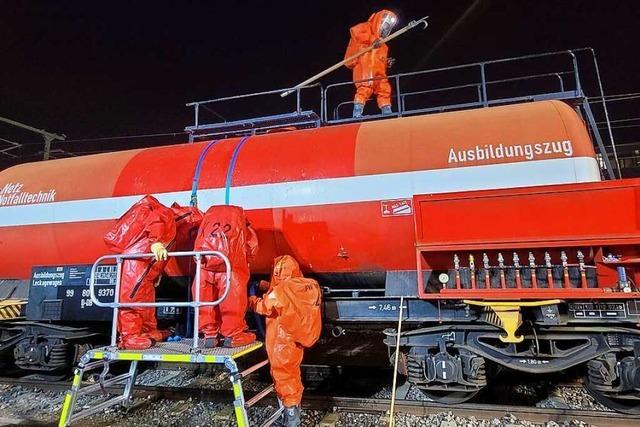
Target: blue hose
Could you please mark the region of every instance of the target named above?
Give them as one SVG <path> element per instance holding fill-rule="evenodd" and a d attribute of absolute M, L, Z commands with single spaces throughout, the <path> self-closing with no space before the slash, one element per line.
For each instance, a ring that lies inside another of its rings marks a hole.
<path fill-rule="evenodd" d="M 258 338 L 262 340 L 265 338 L 265 320 L 262 316 L 255 312 L 253 312 L 254 319 L 256 327 L 258 334 Z M 258 291 L 258 287 L 256 282 L 252 282 L 249 286 L 249 295 L 256 295 L 257 291 Z"/>
<path fill-rule="evenodd" d="M 192 184 L 190 205 L 197 208 L 197 192 L 200 176 L 201 171 L 204 160 L 207 154 L 213 146 L 219 140 L 213 140 L 208 143 L 202 151 L 198 159 L 194 173 Z"/>
<path fill-rule="evenodd" d="M 199 156 L 194 173 L 192 184 L 190 203 L 190 206 L 197 207 L 198 203 L 197 196 L 197 192 L 201 170 L 205 158 L 208 153 L 213 146 L 219 140 L 213 140 L 208 143 L 202 151 Z M 188 306 L 186 316 L 187 316 L 186 325 L 186 336 L 192 336 L 192 322 L 191 324 L 192 312 Z M 191 295 L 189 292 L 188 297 L 189 303 L 191 299 Z"/>
<path fill-rule="evenodd" d="M 234 149 L 232 156 L 230 160 L 227 172 L 225 186 L 225 204 L 228 205 L 230 204 L 230 191 L 231 187 L 234 168 L 241 149 L 244 144 L 249 140 L 250 136 L 244 136 L 239 142 Z"/>
<path fill-rule="evenodd" d="M 264 318 L 257 313 L 253 312 L 255 313 L 253 313 L 257 329 L 258 335 L 259 340 L 264 340 L 265 336 L 265 327 L 264 322 L 265 322 Z"/>
<path fill-rule="evenodd" d="M 213 140 L 208 143 L 202 151 L 198 159 L 195 170 L 192 185 L 190 205 L 196 207 L 197 207 L 197 192 L 202 165 L 206 156 L 215 143 L 216 143 L 220 140 Z M 226 176 L 225 189 L 225 204 L 229 205 L 230 201 L 230 192 L 234 168 L 242 146 L 249 140 L 250 136 L 244 136 L 239 142 L 234 149 L 228 168 Z M 257 328 L 258 332 L 261 337 L 265 337 L 264 320 L 256 313 L 254 313 Z M 191 311 L 187 310 L 187 331 L 186 335 L 190 337 L 191 331 L 188 329 L 191 329 Z"/>

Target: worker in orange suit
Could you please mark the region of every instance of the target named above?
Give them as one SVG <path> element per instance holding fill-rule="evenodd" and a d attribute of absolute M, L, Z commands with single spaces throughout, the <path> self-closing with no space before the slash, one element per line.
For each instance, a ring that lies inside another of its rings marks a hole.
<path fill-rule="evenodd" d="M 167 250 L 175 240 L 176 230 L 173 212 L 152 196 L 147 195 L 131 207 L 117 222 L 113 229 L 105 235 L 104 240 L 109 249 L 119 254 L 131 254 L 154 253 L 153 258 L 134 259 L 123 261 L 119 294 L 119 301 L 123 303 L 155 302 L 155 287 L 159 281 L 167 259 Z M 161 341 L 169 335 L 167 331 L 158 331 L 155 308 L 146 306 L 145 308 L 120 308 L 118 316 L 119 347 L 126 349 L 145 349 L 150 347 L 157 341 Z"/>
<path fill-rule="evenodd" d="M 289 427 L 300 425 L 300 406 L 303 390 L 300 367 L 303 357 L 304 348 L 311 347 L 319 338 L 322 326 L 321 317 L 321 293 L 319 285 L 315 280 L 303 277 L 298 263 L 292 256 L 284 255 L 276 259 L 270 283 L 262 282 L 261 289 L 269 288 L 261 299 L 254 295 L 250 296 L 249 303 L 250 308 L 257 313 L 266 316 L 266 338 L 265 342 L 276 392 L 285 407 L 285 425 Z"/>
<path fill-rule="evenodd" d="M 353 70 L 353 79 L 357 90 L 354 98 L 353 117 L 358 118 L 362 117 L 365 104 L 372 94 L 376 94 L 378 107 L 384 115 L 392 114 L 391 105 L 391 86 L 387 78 L 387 68 L 393 64 L 393 59 L 388 57 L 388 45 L 379 41 L 388 36 L 398 21 L 397 16 L 389 10 L 382 10 L 371 15 L 367 22 L 360 23 L 350 28 L 350 40 L 345 55 L 346 59 L 373 45 L 373 49 L 345 64 L 348 68 Z"/>
<path fill-rule="evenodd" d="M 249 332 L 245 319 L 247 307 L 247 286 L 250 275 L 249 263 L 255 255 L 258 249 L 257 235 L 248 222 L 242 208 L 237 206 L 222 205 L 210 207 L 205 213 L 195 241 L 195 251 L 219 251 L 227 256 L 231 265 L 229 293 L 219 305 L 211 307 L 203 307 L 199 309 L 199 333 L 203 335 L 207 347 L 216 346 L 221 339 L 226 347 L 237 347 L 255 342 L 255 334 Z M 200 301 L 215 301 L 223 295 L 227 276 L 224 262 L 219 257 L 206 256 L 203 261 L 200 284 Z"/>

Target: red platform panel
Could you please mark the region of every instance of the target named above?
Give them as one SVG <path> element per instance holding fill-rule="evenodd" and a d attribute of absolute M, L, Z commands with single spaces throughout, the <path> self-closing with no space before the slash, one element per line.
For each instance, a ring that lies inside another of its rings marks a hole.
<path fill-rule="evenodd" d="M 420 295 L 425 298 L 440 298 L 458 295 L 463 298 L 591 298 L 639 297 L 634 284 L 640 280 L 640 254 L 636 246 L 640 243 L 640 180 L 634 179 L 581 184 L 575 184 L 415 196 L 413 202 L 415 209 L 416 245 Z M 478 278 L 466 285 L 458 279 L 438 287 L 433 278 L 425 285 L 424 270 L 459 276 L 462 270 L 468 278 L 474 271 Z M 619 293 L 616 270 L 617 266 L 625 266 L 632 285 L 632 292 Z M 528 286 L 518 283 L 505 283 L 504 276 L 514 278 L 515 269 L 519 274 L 527 273 Z M 579 272 L 589 270 L 589 283 L 579 280 Z M 539 287 L 530 278 L 532 269 L 540 279 Z M 483 257 L 491 260 L 489 268 L 484 268 Z M 584 259 L 582 266 L 577 262 L 579 250 Z M 529 267 L 529 253 L 534 257 L 534 267 Z M 571 273 L 572 280 L 562 278 L 562 273 Z M 458 258 L 460 266 L 456 271 L 453 258 Z M 505 260 L 500 267 L 496 260 L 500 257 Z M 545 254 L 552 259 L 552 264 L 545 261 Z M 562 265 L 561 256 L 569 259 Z M 512 261 L 517 254 L 519 263 Z M 474 262 L 470 267 L 471 256 Z M 493 277 L 500 275 L 502 280 Z"/>

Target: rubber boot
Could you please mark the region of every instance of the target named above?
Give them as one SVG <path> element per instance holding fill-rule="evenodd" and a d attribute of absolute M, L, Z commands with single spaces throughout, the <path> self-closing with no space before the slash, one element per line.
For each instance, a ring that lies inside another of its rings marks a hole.
<path fill-rule="evenodd" d="M 203 349 L 204 348 L 214 348 L 218 346 L 219 342 L 217 337 L 203 337 L 201 341 Z"/>
<path fill-rule="evenodd" d="M 385 105 L 381 107 L 381 111 L 382 115 L 386 115 L 385 116 L 393 114 L 392 110 L 390 105 Z"/>
<path fill-rule="evenodd" d="M 152 347 L 153 343 L 151 339 L 144 335 L 133 334 L 122 337 L 118 343 L 118 347 L 121 349 L 138 350 L 144 350 Z"/>
<path fill-rule="evenodd" d="M 200 330 L 200 334 L 203 340 L 202 342 L 204 348 L 213 348 L 217 346 L 221 343 L 219 337 L 219 327 L 212 324 L 209 324 Z"/>
<path fill-rule="evenodd" d="M 206 338 L 212 337 L 216 338 L 219 334 L 219 327 L 212 324 L 208 324 L 201 328 L 199 332 L 204 337 L 208 337 Z"/>
<path fill-rule="evenodd" d="M 226 337 L 224 341 L 224 347 L 239 347 L 251 344 L 256 341 L 256 335 L 250 332 L 241 332 L 231 337 Z"/>
<path fill-rule="evenodd" d="M 293 406 L 291 407 L 285 407 L 284 414 L 284 427 L 300 427 L 300 410 L 299 406 Z"/>
<path fill-rule="evenodd" d="M 353 110 L 353 118 L 362 118 L 363 116 L 364 104 L 356 103 L 354 103 Z"/>

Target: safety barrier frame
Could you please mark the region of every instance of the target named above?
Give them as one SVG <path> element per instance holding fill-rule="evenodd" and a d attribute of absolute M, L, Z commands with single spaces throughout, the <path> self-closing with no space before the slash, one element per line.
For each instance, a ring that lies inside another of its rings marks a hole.
<path fill-rule="evenodd" d="M 183 302 L 123 303 L 119 301 L 119 294 L 122 269 L 124 261 L 133 261 L 154 257 L 152 253 L 107 255 L 98 258 L 92 267 L 89 285 L 91 299 L 96 306 L 114 309 L 111 346 L 92 349 L 83 355 L 75 370 L 71 389 L 65 395 L 58 425 L 64 427 L 107 408 L 119 405 L 128 407 L 132 404 L 133 392 L 138 371 L 138 363 L 146 361 L 172 363 L 200 363 L 221 364 L 228 371 L 234 398 L 233 402 L 235 417 L 239 427 L 249 427 L 247 410 L 259 400 L 274 391 L 274 385 L 269 386 L 249 399 L 245 399 L 242 383 L 243 379 L 269 364 L 268 358 L 240 372 L 236 360 L 263 347 L 263 343 L 258 341 L 241 347 L 229 348 L 224 347 L 200 348 L 198 342 L 199 307 L 210 307 L 220 304 L 228 295 L 230 288 L 230 278 L 231 266 L 228 257 L 218 251 L 184 251 L 167 253 L 167 257 L 193 257 L 196 263 L 195 282 L 195 301 Z M 120 308 L 163 307 L 194 307 L 194 332 L 191 345 L 189 338 L 182 340 L 182 344 L 175 342 L 158 343 L 147 350 L 121 350 L 116 347 L 118 314 Z M 226 274 L 224 291 L 216 301 L 200 301 L 200 281 L 203 256 L 214 256 L 224 261 Z M 100 302 L 95 293 L 96 277 L 97 269 L 103 262 L 114 259 L 117 266 L 114 302 Z M 120 394 L 76 412 L 77 399 L 100 390 L 104 392 L 106 386 L 122 386 L 124 391 Z M 102 366 L 103 370 L 98 383 L 83 386 L 82 381 L 84 373 Z M 130 362 L 129 372 L 107 378 L 111 364 L 118 362 Z M 268 427 L 277 421 L 285 409 L 282 402 L 278 399 L 278 408 L 262 425 Z"/>
<path fill-rule="evenodd" d="M 97 259 L 92 266 L 89 286 L 90 290 L 90 297 L 94 304 L 99 307 L 113 308 L 111 347 L 116 347 L 118 330 L 118 316 L 120 308 L 169 307 L 183 307 L 194 308 L 194 321 L 192 351 L 198 351 L 199 338 L 198 334 L 199 324 L 199 307 L 209 307 L 219 305 L 228 295 L 230 288 L 230 279 L 231 265 L 227 256 L 220 251 L 179 251 L 168 253 L 167 257 L 182 257 L 193 256 L 196 262 L 195 283 L 195 300 L 190 302 L 175 301 L 165 302 L 131 303 L 121 303 L 119 299 L 121 276 L 123 263 L 127 260 L 140 260 L 154 257 L 154 253 L 105 255 Z M 219 258 L 224 262 L 226 274 L 224 291 L 217 300 L 203 303 L 200 299 L 200 281 L 203 256 L 214 256 Z M 114 290 L 114 302 L 104 302 L 99 300 L 95 293 L 97 268 L 106 260 L 115 260 L 117 265 L 115 290 Z"/>

